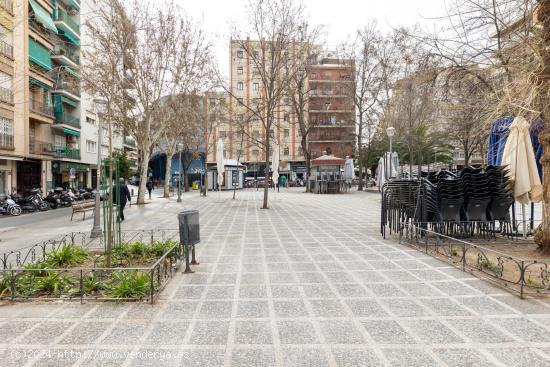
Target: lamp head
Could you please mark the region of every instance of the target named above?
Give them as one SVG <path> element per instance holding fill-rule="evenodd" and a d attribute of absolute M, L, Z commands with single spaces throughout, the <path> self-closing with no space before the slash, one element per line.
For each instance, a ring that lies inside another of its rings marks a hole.
<path fill-rule="evenodd" d="M 395 134 L 395 128 L 393 127 L 388 127 L 386 130 L 387 136 L 389 137 L 393 137 Z"/>

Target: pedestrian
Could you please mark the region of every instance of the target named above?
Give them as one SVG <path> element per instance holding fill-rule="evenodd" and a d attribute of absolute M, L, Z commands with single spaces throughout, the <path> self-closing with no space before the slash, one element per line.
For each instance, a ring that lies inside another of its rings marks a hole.
<path fill-rule="evenodd" d="M 146 188 L 149 194 L 149 199 L 151 199 L 151 193 L 154 187 L 154 184 L 152 180 L 149 180 L 146 184 Z"/>
<path fill-rule="evenodd" d="M 126 205 L 127 201 L 131 201 L 131 197 L 130 192 L 125 182 L 124 178 L 120 178 L 119 183 L 113 187 L 113 204 L 118 202 L 119 206 L 119 213 L 118 218 L 120 222 L 125 220 L 124 213 L 124 209 Z M 120 196 L 117 198 L 117 191 Z"/>

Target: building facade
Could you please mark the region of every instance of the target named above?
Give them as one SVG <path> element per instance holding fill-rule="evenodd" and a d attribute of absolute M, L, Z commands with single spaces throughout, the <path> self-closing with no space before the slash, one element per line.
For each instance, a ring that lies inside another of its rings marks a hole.
<path fill-rule="evenodd" d="M 354 93 L 354 70 L 353 63 L 349 60 L 344 60 L 333 57 L 329 54 L 320 58 L 318 63 L 310 66 L 308 71 L 309 97 L 309 125 L 312 129 L 308 135 L 308 147 L 313 159 L 325 154 L 343 158 L 354 155 L 356 138 L 355 129 L 355 113 L 353 97 Z"/>
<path fill-rule="evenodd" d="M 90 46 L 90 36 L 85 28 L 86 18 L 96 15 L 96 1 L 90 0 L 1 0 L 0 8 L 0 193 L 24 193 L 34 188 L 41 188 L 43 192 L 58 186 L 82 187 L 95 185 L 97 155 L 98 149 L 108 156 L 108 129 L 103 129 L 103 147 L 98 147 L 98 115 L 91 96 L 86 94 L 81 85 L 81 48 Z M 114 151 L 124 151 L 124 133 L 115 130 L 112 134 Z M 135 145 L 130 143 L 128 150 L 135 160 Z"/>

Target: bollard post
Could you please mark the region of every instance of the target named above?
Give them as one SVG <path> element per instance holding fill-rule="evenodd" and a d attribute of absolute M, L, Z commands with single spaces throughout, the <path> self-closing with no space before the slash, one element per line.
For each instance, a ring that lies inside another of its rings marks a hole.
<path fill-rule="evenodd" d="M 195 245 L 194 245 L 191 247 L 192 251 L 192 255 L 191 264 L 193 265 L 197 265 L 201 264 L 197 262 L 195 256 Z"/>
<path fill-rule="evenodd" d="M 191 263 L 196 263 L 194 252 L 194 246 L 200 242 L 200 235 L 199 212 L 196 210 L 185 210 L 178 214 L 180 243 L 183 247 L 185 259 L 185 268 L 184 273 L 193 273 L 190 267 L 189 250 L 189 246 L 193 246 L 192 254 L 193 258 Z"/>

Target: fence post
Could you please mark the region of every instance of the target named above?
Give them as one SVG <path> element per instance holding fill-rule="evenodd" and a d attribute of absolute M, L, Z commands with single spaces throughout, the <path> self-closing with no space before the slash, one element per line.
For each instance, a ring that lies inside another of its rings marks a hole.
<path fill-rule="evenodd" d="M 80 273 L 80 299 L 81 305 L 83 302 L 83 271 L 81 268 Z"/>
<path fill-rule="evenodd" d="M 462 242 L 462 249 L 463 253 L 462 264 L 462 268 L 463 272 L 465 272 L 466 258 L 466 246 L 465 242 Z"/>
<path fill-rule="evenodd" d="M 520 298 L 523 299 L 524 297 L 524 291 L 525 277 L 524 279 L 525 273 L 525 267 L 524 260 L 521 261 L 521 265 L 520 284 Z"/>
<path fill-rule="evenodd" d="M 11 298 L 13 302 L 15 298 L 16 287 L 15 278 L 15 271 L 13 270 L 11 270 Z"/>
<path fill-rule="evenodd" d="M 151 268 L 150 271 L 150 301 L 151 305 L 154 305 L 154 268 Z"/>

